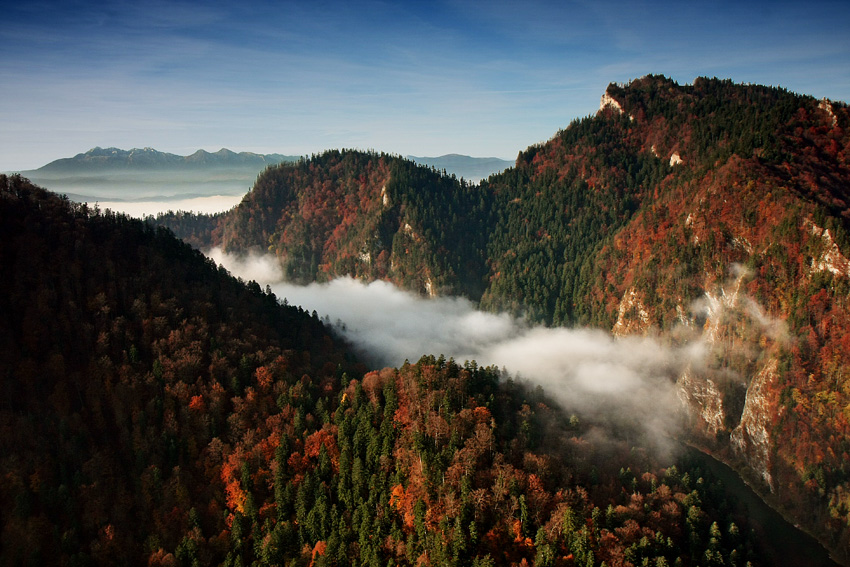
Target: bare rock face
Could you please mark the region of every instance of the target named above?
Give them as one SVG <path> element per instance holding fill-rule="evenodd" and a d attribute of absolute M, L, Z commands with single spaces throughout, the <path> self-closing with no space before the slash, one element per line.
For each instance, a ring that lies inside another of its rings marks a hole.
<path fill-rule="evenodd" d="M 831 126 L 835 127 L 838 123 L 837 117 L 834 112 L 832 102 L 825 98 L 819 102 L 818 108 L 826 113 L 829 118 Z"/>
<path fill-rule="evenodd" d="M 749 276 L 746 270 L 739 268 L 734 277 L 723 285 L 705 292 L 701 307 L 706 318 L 702 331 L 701 339 L 710 354 L 702 368 L 687 369 L 677 380 L 679 398 L 691 420 L 692 431 L 711 446 L 715 440 L 728 436 L 729 442 L 721 451 L 746 463 L 746 468 L 763 481 L 766 488 L 773 492 L 775 488 L 775 475 L 773 457 L 777 441 L 772 429 L 782 411 L 777 402 L 780 376 L 778 358 L 762 346 L 772 340 L 780 340 L 784 334 L 781 322 L 771 320 L 745 292 L 744 280 Z"/>
<path fill-rule="evenodd" d="M 628 335 L 645 335 L 648 331 L 651 325 L 649 313 L 641 301 L 635 288 L 631 288 L 624 295 L 620 303 L 618 313 L 618 318 L 612 330 L 613 335 L 620 337 Z"/>
<path fill-rule="evenodd" d="M 776 383 L 779 378 L 777 359 L 770 359 L 754 376 L 746 390 L 743 408 L 730 397 L 730 389 L 721 376 L 705 371 L 686 370 L 677 381 L 677 394 L 690 421 L 691 430 L 698 438 L 712 446 L 715 439 L 728 435 L 730 455 L 746 463 L 748 469 L 764 482 L 765 487 L 773 492 L 775 488 L 773 448 L 778 442 L 772 432 L 772 425 L 777 418 Z"/>
<path fill-rule="evenodd" d="M 829 229 L 823 229 L 807 219 L 805 223 L 809 230 L 812 236 L 819 239 L 819 254 L 812 258 L 811 269 L 814 272 L 829 272 L 835 275 L 850 275 L 850 261 L 841 252 L 831 235 Z"/>
<path fill-rule="evenodd" d="M 708 377 L 696 375 L 690 368 L 680 376 L 677 382 L 677 396 L 693 419 L 696 430 L 701 432 L 708 437 L 712 437 L 723 431 L 726 418 L 726 411 L 724 404 L 723 395 L 715 381 Z"/>
<path fill-rule="evenodd" d="M 621 104 L 615 99 L 606 92 L 602 95 L 601 99 L 599 111 L 604 111 L 608 107 L 613 108 L 620 115 L 623 111 Z"/>
<path fill-rule="evenodd" d="M 733 430 L 730 436 L 731 445 L 737 454 L 745 459 L 749 465 L 764 481 L 772 492 L 774 489 L 773 477 L 771 471 L 771 448 L 775 441 L 771 436 L 769 426 L 774 418 L 773 412 L 772 393 L 776 391 L 775 384 L 778 379 L 778 362 L 772 358 L 753 379 L 747 391 L 744 409 L 739 425 Z"/>

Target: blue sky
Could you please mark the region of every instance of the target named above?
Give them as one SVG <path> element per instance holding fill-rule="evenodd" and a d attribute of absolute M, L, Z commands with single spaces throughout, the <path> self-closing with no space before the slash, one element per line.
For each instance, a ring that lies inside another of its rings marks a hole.
<path fill-rule="evenodd" d="M 453 153 L 514 159 L 518 151 L 550 137 L 573 120 L 595 112 L 606 85 L 658 72 L 686 84 L 698 76 L 715 76 L 741 82 L 777 85 L 805 94 L 850 102 L 850 2 L 708 2 L 478 1 L 392 2 L 388 1 L 204 2 L 146 0 L 93 2 L 35 0 L 3 7 L 0 42 L 0 171 L 28 169 L 99 146 L 150 147 L 184 155 L 201 148 L 303 154 L 344 147 L 429 156 Z"/>

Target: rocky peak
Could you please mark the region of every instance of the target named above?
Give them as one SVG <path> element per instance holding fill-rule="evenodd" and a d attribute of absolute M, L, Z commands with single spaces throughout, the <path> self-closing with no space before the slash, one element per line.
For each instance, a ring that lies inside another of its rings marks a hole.
<path fill-rule="evenodd" d="M 814 272 L 829 272 L 835 275 L 845 276 L 850 275 L 850 261 L 841 252 L 838 246 L 833 239 L 829 229 L 823 229 L 812 222 L 806 219 L 805 224 L 812 235 L 820 240 L 819 245 L 820 253 L 811 259 L 811 270 Z"/>
<path fill-rule="evenodd" d="M 818 104 L 818 108 L 826 112 L 831 120 L 831 124 L 834 128 L 837 124 L 837 117 L 834 112 L 832 104 L 830 100 L 824 97 Z"/>
<path fill-rule="evenodd" d="M 601 98 L 599 112 L 603 112 L 606 108 L 611 107 L 617 114 L 622 114 L 623 110 L 621 104 L 615 99 L 606 91 Z"/>

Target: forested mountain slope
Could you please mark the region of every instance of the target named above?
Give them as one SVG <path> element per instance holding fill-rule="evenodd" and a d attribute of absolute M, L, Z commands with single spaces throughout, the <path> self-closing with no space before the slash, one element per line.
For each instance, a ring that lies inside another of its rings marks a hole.
<path fill-rule="evenodd" d="M 709 368 L 686 372 L 679 380 L 681 400 L 692 410 L 692 439 L 734 463 L 776 505 L 817 533 L 845 561 L 849 560 L 850 460 L 850 320 L 848 302 L 850 269 L 847 233 L 850 168 L 848 161 L 850 114 L 845 104 L 796 95 L 780 89 L 703 79 L 684 87 L 662 77 L 645 77 L 628 85 L 608 87 L 598 115 L 575 122 L 548 142 L 521 153 L 515 168 L 483 184 L 495 192 L 498 223 L 489 240 L 490 284 L 481 301 L 485 307 L 521 310 L 547 323 L 602 326 L 618 334 L 659 333 L 672 339 L 697 331 L 714 357 Z"/>
<path fill-rule="evenodd" d="M 322 281 L 346 274 L 369 279 L 386 279 L 424 294 L 453 293 L 477 297 L 482 293 L 486 274 L 485 251 L 490 219 L 490 195 L 467 183 L 397 156 L 353 151 L 329 151 L 301 161 L 267 169 L 238 206 L 224 215 L 211 217 L 177 214 L 160 216 L 158 222 L 174 230 L 176 234 L 199 247 L 222 246 L 227 252 L 268 251 L 280 258 L 288 278 L 298 282 Z"/>
<path fill-rule="evenodd" d="M 850 560 L 850 350 L 848 205 L 850 198 L 850 114 L 846 104 L 794 94 L 782 89 L 702 78 L 683 86 L 661 76 L 648 76 L 624 85 L 609 85 L 597 114 L 576 121 L 547 141 L 521 152 L 514 167 L 473 187 L 388 156 L 334 151 L 291 166 L 269 169 L 237 209 L 206 225 L 196 245 L 223 244 L 228 250 L 267 249 L 277 253 L 296 279 L 322 279 L 341 274 L 387 279 L 423 293 L 462 293 L 489 310 L 506 310 L 549 325 L 592 325 L 621 334 L 652 333 L 677 342 L 685 334 L 703 340 L 713 354 L 710 367 L 685 373 L 679 380 L 682 402 L 692 410 L 692 439 L 733 463 L 774 503 L 820 536 L 846 561 Z"/>
<path fill-rule="evenodd" d="M 495 370 L 429 356 L 400 368 L 365 373 L 328 334 L 316 316 L 282 304 L 256 284 L 239 282 L 166 231 L 120 215 L 103 214 L 55 196 L 18 177 L 0 176 L 0 379 L 2 383 L 0 454 L 0 565 L 376 565 L 424 563 L 439 565 L 574 565 L 773 564 L 769 550 L 751 535 L 748 520 L 727 501 L 721 486 L 690 465 L 669 466 L 639 448 L 640 439 L 627 433 L 604 439 L 602 425 L 563 415 L 539 390 L 533 393 Z"/>
<path fill-rule="evenodd" d="M 693 411 L 693 435 L 732 462 L 762 488 L 769 500 L 818 533 L 847 562 L 848 554 L 850 431 L 850 333 L 847 224 L 850 172 L 848 161 L 850 115 L 846 105 L 797 96 L 778 89 L 702 80 L 683 88 L 659 78 L 647 78 L 623 88 L 608 88 L 611 102 L 601 114 L 645 125 L 642 150 L 667 158 L 675 154 L 670 174 L 653 186 L 628 224 L 604 243 L 586 264 L 580 280 L 587 291 L 576 299 L 587 305 L 584 320 L 609 326 L 617 333 L 674 331 L 682 327 L 698 328 L 716 356 L 712 369 L 685 373 L 679 380 L 681 398 Z"/>
<path fill-rule="evenodd" d="M 336 389 L 345 370 L 353 368 L 342 348 L 334 344 L 317 318 L 292 307 L 284 307 L 254 284 L 245 286 L 165 230 L 119 215 L 101 214 L 39 189 L 21 178 L 0 176 L 0 378 L 2 382 L 0 452 L 3 564 L 142 564 L 161 547 L 172 551 L 200 524 L 213 536 L 229 529 L 220 468 L 246 433 L 273 418 L 266 405 L 256 405 L 257 392 L 287 390 L 312 393 Z"/>

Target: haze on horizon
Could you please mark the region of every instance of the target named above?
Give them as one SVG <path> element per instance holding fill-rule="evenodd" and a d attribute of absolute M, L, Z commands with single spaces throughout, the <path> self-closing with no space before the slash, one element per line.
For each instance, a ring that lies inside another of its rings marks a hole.
<path fill-rule="evenodd" d="M 47 0 L 6 5 L 0 35 L 0 78 L 5 90 L 0 102 L 0 171 L 23 171 L 96 147 L 151 147 L 183 156 L 200 148 L 302 155 L 334 148 L 374 149 L 402 155 L 436 156 L 450 153 L 511 159 L 528 146 L 547 139 L 571 121 L 595 112 L 606 85 L 658 72 L 686 84 L 698 76 L 715 76 L 745 82 L 782 86 L 798 93 L 850 101 L 850 5 L 842 1 L 721 3 L 538 1 L 521 3 L 450 0 L 425 3 L 353 2 L 212 2 L 202 5 L 184 1 L 142 0 L 138 2 L 61 2 Z"/>

